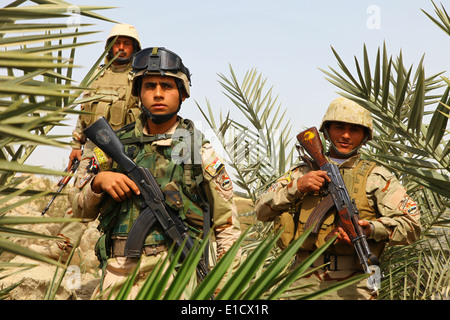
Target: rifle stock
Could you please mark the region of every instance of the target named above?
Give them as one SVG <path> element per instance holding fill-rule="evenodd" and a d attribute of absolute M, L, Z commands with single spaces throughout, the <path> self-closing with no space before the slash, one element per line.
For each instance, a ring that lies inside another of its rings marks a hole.
<path fill-rule="evenodd" d="M 323 148 L 319 133 L 315 127 L 309 129 L 302 132 L 297 135 L 297 139 L 301 145 L 313 159 L 320 168 L 328 162 L 324 155 Z"/>
<path fill-rule="evenodd" d="M 144 241 L 152 225 L 158 220 L 168 240 L 173 242 L 178 250 L 185 240 L 186 242 L 182 249 L 182 258 L 185 259 L 189 251 L 194 245 L 194 241 L 188 232 L 188 228 L 178 216 L 179 214 L 165 204 L 165 198 L 163 193 L 150 171 L 146 168 L 140 167 L 131 159 L 126 154 L 122 143 L 113 130 L 105 118 L 102 117 L 84 130 L 85 135 L 124 169 L 126 173 L 137 185 L 145 202 L 138 217 L 133 224 L 128 235 L 125 247 L 125 256 L 130 257 L 140 257 L 142 253 Z M 205 262 L 201 259 L 197 268 L 197 273 L 201 281 L 207 275 L 208 269 Z"/>
<path fill-rule="evenodd" d="M 321 224 L 328 213 L 329 215 L 330 203 L 330 195 L 339 214 L 339 224 L 349 236 L 354 246 L 361 264 L 366 273 L 373 274 L 368 265 L 378 265 L 378 258 L 372 253 L 367 242 L 366 235 L 358 223 L 359 219 L 359 213 L 354 201 L 350 196 L 344 182 L 338 167 L 332 163 L 328 162 L 323 152 L 323 146 L 317 128 L 313 127 L 304 131 L 297 135 L 297 139 L 304 150 L 310 155 L 321 170 L 326 171 L 331 180 L 327 185 L 326 191 L 328 194 L 325 198 L 326 204 L 319 204 L 318 210 L 325 208 L 322 212 L 314 211 L 311 215 L 311 219 L 308 219 L 307 225 L 312 225 L 315 223 Z M 317 233 L 321 226 L 316 225 L 312 231 Z"/>

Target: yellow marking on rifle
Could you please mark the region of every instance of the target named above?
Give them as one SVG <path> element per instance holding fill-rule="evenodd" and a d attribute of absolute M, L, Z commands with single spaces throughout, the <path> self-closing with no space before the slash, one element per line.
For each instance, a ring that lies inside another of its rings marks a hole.
<path fill-rule="evenodd" d="M 309 132 L 306 132 L 304 136 L 305 140 L 312 140 L 315 136 L 315 134 L 311 131 L 307 131 Z"/>

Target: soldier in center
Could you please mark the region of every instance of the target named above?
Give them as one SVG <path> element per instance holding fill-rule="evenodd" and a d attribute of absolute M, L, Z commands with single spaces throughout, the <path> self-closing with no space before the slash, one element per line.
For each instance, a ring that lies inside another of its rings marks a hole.
<path fill-rule="evenodd" d="M 178 115 L 182 102 L 190 96 L 190 74 L 179 56 L 166 48 L 150 47 L 142 50 L 135 55 L 132 66 L 134 73 L 132 91 L 139 99 L 142 113 L 135 123 L 128 125 L 117 131 L 117 135 L 125 146 L 126 153 L 140 166 L 147 167 L 156 179 L 166 197 L 166 204 L 175 209 L 188 227 L 190 233 L 194 238 L 209 231 L 204 226 L 211 225 L 213 229 L 215 253 L 212 258 L 220 259 L 240 236 L 240 227 L 234 202 L 232 184 L 223 162 L 203 135 L 190 120 L 182 118 Z M 110 289 L 125 279 L 137 264 L 138 259 L 124 256 L 124 246 L 130 229 L 140 212 L 136 201 L 139 201 L 139 190 L 134 182 L 122 172 L 120 167 L 97 147 L 94 151 L 94 163 L 99 169 L 98 174 L 92 174 L 91 179 L 74 199 L 73 208 L 78 215 L 86 219 L 94 219 L 98 217 L 103 234 L 98 241 L 96 248 L 103 270 L 101 285 L 96 293 Z M 170 242 L 166 239 L 159 226 L 155 224 L 146 237 L 141 259 L 138 283 L 134 286 L 129 298 L 134 298 L 143 281 L 158 261 L 167 255 Z M 239 262 L 239 254 L 235 261 Z"/>

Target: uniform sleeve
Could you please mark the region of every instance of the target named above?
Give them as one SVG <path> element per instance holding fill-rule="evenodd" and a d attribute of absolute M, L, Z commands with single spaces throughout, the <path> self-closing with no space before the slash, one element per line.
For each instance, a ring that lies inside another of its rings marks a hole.
<path fill-rule="evenodd" d="M 236 207 L 233 196 L 233 188 L 231 180 L 225 169 L 224 162 L 215 152 L 209 143 L 204 145 L 202 154 L 204 181 L 205 190 L 210 206 L 211 212 L 213 216 L 213 225 L 217 246 L 217 257 L 219 258 L 225 254 L 241 235 L 241 230 Z"/>
<path fill-rule="evenodd" d="M 74 145 L 73 148 L 76 149 L 81 149 L 81 146 L 85 144 L 87 140 L 87 138 L 83 132 L 83 131 L 86 127 L 86 123 L 82 120 L 82 118 L 80 114 L 77 119 L 77 122 L 73 131 L 72 132 L 72 141 Z M 93 95 L 91 91 L 87 90 L 83 92 L 83 98 L 88 98 L 92 96 Z M 81 104 L 80 109 L 81 111 L 85 110 L 85 104 Z"/>
<path fill-rule="evenodd" d="M 92 221 L 96 219 L 100 211 L 100 205 L 103 199 L 103 193 L 99 194 L 92 191 L 91 184 L 92 180 L 82 188 L 75 196 L 73 202 L 73 207 L 74 217 L 81 218 L 85 220 Z"/>
<path fill-rule="evenodd" d="M 297 199 L 301 199 L 304 194 L 298 190 L 297 186 L 298 180 L 310 169 L 306 166 L 298 166 L 293 168 L 281 177 L 264 193 L 256 199 L 255 207 L 257 219 L 264 222 L 273 221 L 276 216 L 288 210 Z"/>
<path fill-rule="evenodd" d="M 395 176 L 386 169 L 382 167 L 376 166 L 368 178 L 366 190 L 370 204 L 377 209 L 379 216 L 376 221 L 371 222 L 374 227 L 372 231 L 371 237 L 377 241 L 385 240 L 391 245 L 406 245 L 415 242 L 419 237 L 421 232 L 420 215 L 419 209 L 415 201 L 407 194 L 406 190 L 400 183 Z"/>
<path fill-rule="evenodd" d="M 73 148 L 76 149 L 81 149 L 81 146 L 85 144 L 87 139 L 83 132 L 85 128 L 81 119 L 81 116 L 78 116 L 77 122 L 75 127 L 73 131 L 72 132 L 72 141 L 74 145 Z M 83 106 L 82 105 L 81 110 L 83 110 Z"/>
<path fill-rule="evenodd" d="M 111 163 L 111 159 L 107 158 L 105 154 L 100 149 L 96 148 L 93 149 L 89 147 L 84 150 L 83 158 L 80 163 L 77 173 L 75 186 L 78 190 L 72 202 L 72 208 L 74 213 L 74 217 L 89 220 L 95 220 L 99 214 L 101 205 L 104 197 L 105 192 L 98 194 L 92 190 L 91 185 L 96 173 L 100 170 L 109 170 Z"/>

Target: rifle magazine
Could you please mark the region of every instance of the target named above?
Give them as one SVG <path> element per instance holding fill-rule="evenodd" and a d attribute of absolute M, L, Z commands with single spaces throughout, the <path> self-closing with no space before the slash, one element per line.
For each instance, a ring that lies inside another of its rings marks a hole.
<path fill-rule="evenodd" d="M 322 225 L 325 220 L 329 215 L 331 213 L 330 209 L 334 207 L 335 205 L 331 194 L 328 194 L 314 209 L 311 213 L 307 220 L 305 224 L 305 230 L 313 226 L 312 233 L 317 235 Z"/>

